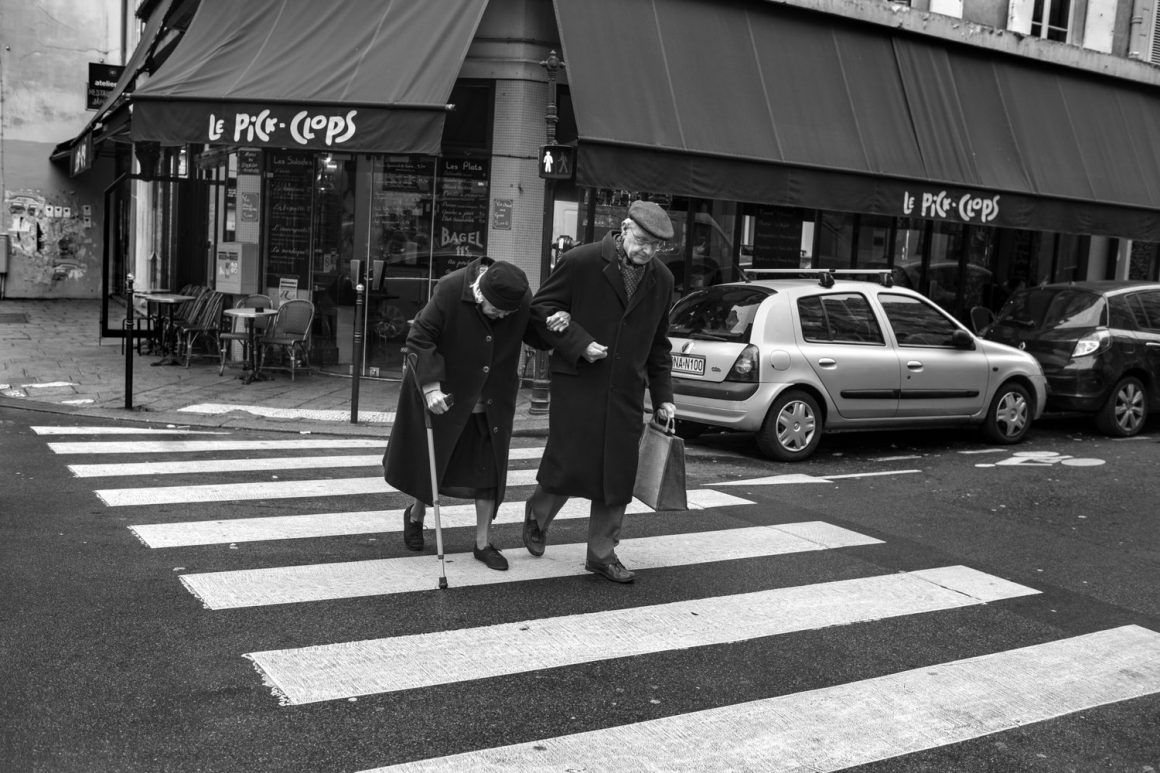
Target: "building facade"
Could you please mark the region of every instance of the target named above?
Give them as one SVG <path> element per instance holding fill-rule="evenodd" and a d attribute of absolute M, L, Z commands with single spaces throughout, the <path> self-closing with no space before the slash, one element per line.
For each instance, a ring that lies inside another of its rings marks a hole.
<path fill-rule="evenodd" d="M 148 0 L 129 13 L 134 45 L 113 92 L 86 120 L 77 110 L 29 151 L 40 174 L 82 194 L 69 212 L 86 211 L 95 223 L 86 249 L 99 256 L 100 284 L 31 289 L 26 279 L 7 285 L 10 296 L 116 298 L 132 273 L 136 290 L 203 285 L 231 294 L 310 299 L 316 308 L 310 357 L 316 366 L 373 376 L 396 374 L 405 328 L 439 276 L 482 254 L 514 261 L 537 283 L 563 243 L 594 241 L 616 225 L 633 198 L 649 198 L 668 208 L 679 233 L 664 257 L 683 291 L 740 277 L 744 267 L 887 269 L 964 320 L 976 305 L 996 309 L 1018 284 L 1085 278 L 1157 278 L 1160 233 L 1160 69 L 1150 6 L 1103 0 L 915 0 L 912 6 L 859 0 L 439 0 L 391 10 L 369 0 L 347 0 L 322 19 L 305 0 Z M 543 180 L 543 149 L 550 139 L 572 150 L 564 179 Z M 26 276 L 37 257 L 9 248 L 9 276 Z M 5 198 L 35 172 L 5 175 Z M 365 330 L 365 352 L 354 350 L 358 310 Z M 117 333 L 112 312 L 101 323 L 106 335 Z M 2 120 L 13 126 L 11 99 Z M 563 67 L 546 66 L 555 50 Z"/>

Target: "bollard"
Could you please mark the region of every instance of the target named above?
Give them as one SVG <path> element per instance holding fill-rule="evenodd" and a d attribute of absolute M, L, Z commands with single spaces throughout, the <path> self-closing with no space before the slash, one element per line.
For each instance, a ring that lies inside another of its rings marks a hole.
<path fill-rule="evenodd" d="M 125 375 L 124 406 L 126 410 L 133 410 L 133 357 L 135 345 L 135 330 L 133 289 L 134 275 L 128 274 L 126 278 L 127 283 L 126 292 L 127 304 L 124 325 L 125 359 Z"/>
<path fill-rule="evenodd" d="M 358 410 L 360 379 L 363 362 L 363 354 L 365 285 L 360 282 L 356 287 L 356 302 L 352 352 L 352 363 L 351 424 L 358 424 Z"/>

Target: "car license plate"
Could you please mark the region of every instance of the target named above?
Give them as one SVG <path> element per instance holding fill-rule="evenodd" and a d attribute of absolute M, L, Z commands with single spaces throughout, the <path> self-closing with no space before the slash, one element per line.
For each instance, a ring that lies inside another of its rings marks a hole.
<path fill-rule="evenodd" d="M 706 360 L 704 356 L 696 355 L 672 354 L 672 370 L 676 373 L 683 373 L 697 375 L 704 375 L 705 371 Z"/>

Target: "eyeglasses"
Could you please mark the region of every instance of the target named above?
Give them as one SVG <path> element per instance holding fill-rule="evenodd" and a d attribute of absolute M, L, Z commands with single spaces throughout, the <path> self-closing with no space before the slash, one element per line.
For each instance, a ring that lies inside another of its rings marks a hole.
<path fill-rule="evenodd" d="M 664 241 L 649 238 L 641 235 L 639 230 L 632 228 L 630 231 L 636 244 L 642 249 L 647 251 L 656 252 L 662 249 L 665 245 Z"/>

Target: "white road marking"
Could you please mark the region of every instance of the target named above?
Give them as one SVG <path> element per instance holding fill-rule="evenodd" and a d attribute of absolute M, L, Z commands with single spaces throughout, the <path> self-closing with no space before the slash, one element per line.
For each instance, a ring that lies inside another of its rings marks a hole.
<path fill-rule="evenodd" d="M 826 483 L 836 480 L 920 473 L 921 470 L 910 469 L 906 470 L 897 470 L 824 476 L 820 477 L 797 473 L 769 476 L 761 478 L 733 481 L 724 481 L 712 484 L 716 486 L 769 485 L 776 485 L 810 483 Z"/>
<path fill-rule="evenodd" d="M 869 459 L 868 461 L 877 463 L 899 461 L 915 459 L 922 459 L 923 455 L 899 455 L 901 456 L 896 456 L 873 458 Z"/>
<path fill-rule="evenodd" d="M 229 435 L 228 431 L 196 430 L 185 428 L 162 428 L 115 426 L 73 427 L 43 426 L 34 426 L 30 428 L 38 435 L 150 435 L 173 434 L 210 435 Z"/>
<path fill-rule="evenodd" d="M 331 497 L 391 493 L 398 490 L 386 483 L 381 474 L 373 477 L 273 481 L 111 489 L 95 490 L 96 495 L 109 506 L 149 506 L 161 504 L 259 500 L 319 497 Z M 507 486 L 533 485 L 536 481 L 537 469 L 508 471 Z"/>
<path fill-rule="evenodd" d="M 136 463 L 87 464 L 69 465 L 68 469 L 77 477 L 97 477 L 234 472 L 240 473 L 258 471 L 301 469 L 318 469 L 364 467 L 381 468 L 383 453 L 378 454 L 334 456 L 238 458 Z M 543 447 L 510 449 L 509 460 L 522 460 L 537 459 L 542 456 Z"/>
<path fill-rule="evenodd" d="M 959 565 L 909 573 L 902 573 L 663 604 L 415 635 L 248 654 L 284 702 L 292 705 L 418 688 L 681 649 L 723 644 L 819 628 L 962 607 L 1039 593 Z"/>
<path fill-rule="evenodd" d="M 393 533 L 402 531 L 402 509 L 282 516 L 159 524 L 132 525 L 128 528 L 149 548 L 161 548 L 287 539 L 326 537 L 371 533 Z M 689 509 L 703 509 L 754 504 L 751 501 L 709 489 L 687 491 Z M 475 526 L 474 504 L 440 506 L 441 521 L 445 528 Z M 524 501 L 510 501 L 502 504 L 497 517 L 498 522 L 523 522 Z M 586 500 L 569 499 L 556 518 L 581 518 L 589 515 L 589 504 Z M 635 499 L 627 508 L 626 513 L 633 514 L 653 512 L 649 507 Z M 428 510 L 427 527 L 434 527 L 433 511 Z"/>
<path fill-rule="evenodd" d="M 210 610 L 383 595 L 435 589 L 439 562 L 431 555 L 411 557 L 181 575 L 181 580 Z M 875 544 L 881 541 L 821 522 L 797 523 L 622 540 L 617 553 L 632 569 L 650 569 Z M 521 547 L 506 551 L 511 568 L 503 573 L 489 569 L 467 553 L 445 555 L 449 585 L 455 587 L 506 583 L 584 574 L 586 543 L 550 544 L 543 558 L 533 558 Z"/>
<path fill-rule="evenodd" d="M 993 454 L 994 453 L 1007 453 L 1007 449 L 1001 448 L 982 448 L 984 449 L 961 450 L 956 452 L 963 455 Z"/>
<path fill-rule="evenodd" d="M 322 421 L 349 421 L 351 414 L 349 410 L 295 409 L 265 407 L 240 404 L 224 404 L 208 403 L 191 405 L 177 410 L 181 412 L 187 412 L 200 414 L 219 415 L 235 411 L 248 413 L 269 418 L 288 419 L 308 419 Z M 376 423 L 393 423 L 395 419 L 395 412 L 363 411 L 359 410 L 357 418 L 361 421 Z"/>
<path fill-rule="evenodd" d="M 279 451 L 327 448 L 374 448 L 385 449 L 386 440 L 371 438 L 354 439 L 344 438 L 320 438 L 313 437 L 288 440 L 237 440 L 145 441 L 113 441 L 69 442 L 47 443 L 48 447 L 56 454 L 114 454 L 169 453 L 275 450 Z"/>
<path fill-rule="evenodd" d="M 57 382 L 31 383 L 22 384 L 21 388 L 26 389 L 55 388 L 60 387 L 77 386 L 77 384 L 73 382 L 67 382 L 59 381 Z"/>
<path fill-rule="evenodd" d="M 466 770 L 481 773 L 604 769 L 611 758 L 621 770 L 700 771 L 708 764 L 713 770 L 759 770 L 770 773 L 828 773 L 993 734 L 1093 708 L 1160 693 L 1160 634 L 1137 626 L 1126 626 L 1043 644 L 915 669 L 864 681 L 548 739 L 379 768 L 364 773 Z"/>

